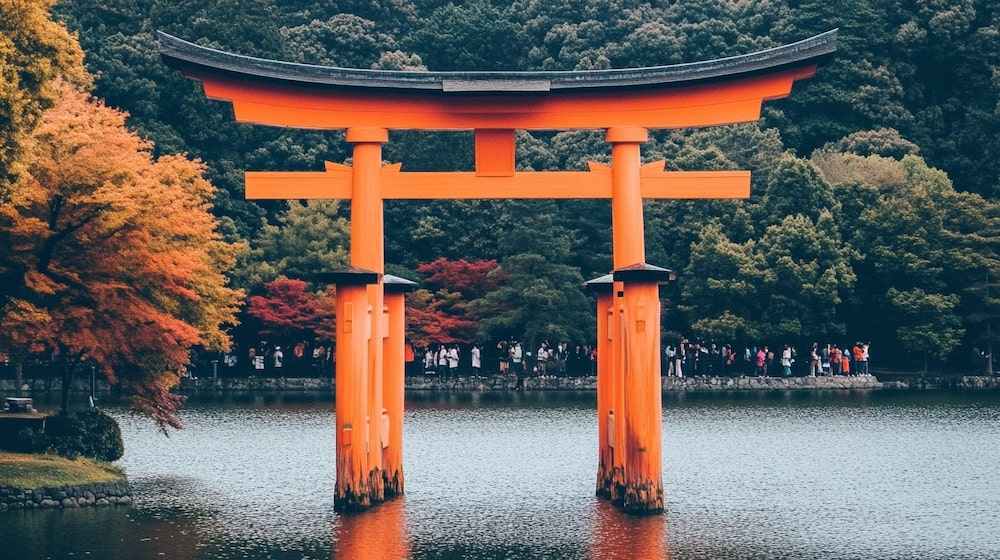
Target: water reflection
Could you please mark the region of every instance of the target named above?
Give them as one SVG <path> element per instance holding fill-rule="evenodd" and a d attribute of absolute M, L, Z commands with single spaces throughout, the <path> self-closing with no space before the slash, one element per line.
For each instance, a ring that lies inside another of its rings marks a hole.
<path fill-rule="evenodd" d="M 667 525 L 667 518 L 663 515 L 640 517 L 624 514 L 608 502 L 603 500 L 596 500 L 593 514 L 593 523 L 589 551 L 589 557 L 595 560 L 604 559 L 640 559 L 645 560 L 668 559 L 673 557 L 668 548 Z"/>
<path fill-rule="evenodd" d="M 229 396 L 188 402 L 182 414 L 187 428 L 165 439 L 149 421 L 117 408 L 127 447 L 122 463 L 136 492 L 134 507 L 93 510 L 0 512 L 0 559 L 25 560 L 86 557 L 116 560 L 266 558 L 276 560 L 361 558 L 602 560 L 607 559 L 713 560 L 718 558 L 811 560 L 868 558 L 990 560 L 1000 559 L 1000 492 L 995 484 L 1000 468 L 1000 401 L 995 393 L 733 393 L 722 395 L 668 395 L 664 397 L 663 468 L 666 514 L 652 517 L 628 517 L 594 496 L 597 449 L 594 393 L 425 393 L 408 395 L 405 433 L 406 494 L 358 516 L 334 515 L 333 399 L 294 395 Z"/>
<path fill-rule="evenodd" d="M 405 495 L 385 502 L 364 513 L 338 514 L 334 522 L 332 558 L 336 560 L 396 560 L 410 557 L 411 545 L 408 533 L 405 512 Z"/>

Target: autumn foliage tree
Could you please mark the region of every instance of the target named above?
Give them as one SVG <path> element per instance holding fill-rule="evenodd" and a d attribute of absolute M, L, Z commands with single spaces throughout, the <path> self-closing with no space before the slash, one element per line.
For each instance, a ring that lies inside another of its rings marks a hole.
<path fill-rule="evenodd" d="M 498 267 L 496 260 L 470 261 L 463 259 L 452 261 L 442 257 L 432 262 L 419 265 L 416 271 L 424 275 L 429 288 L 419 289 L 409 296 L 406 311 L 407 317 L 408 339 L 418 346 L 426 346 L 432 343 L 470 343 L 475 340 L 480 318 L 471 309 L 469 303 L 498 288 L 503 278 L 489 273 Z"/>
<path fill-rule="evenodd" d="M 55 0 L 0 0 L 0 94 L 0 201 L 8 202 L 10 192 L 23 170 L 22 157 L 31 132 L 39 121 L 43 112 L 54 105 L 58 96 L 57 88 L 53 86 L 58 76 L 82 84 L 89 84 L 90 80 L 83 67 L 83 53 L 78 43 L 64 26 L 51 20 L 49 10 Z"/>
<path fill-rule="evenodd" d="M 275 337 L 278 341 L 287 341 L 320 338 L 333 339 L 335 328 L 335 307 L 334 296 L 321 292 L 312 293 L 307 290 L 308 285 L 305 281 L 285 278 L 280 278 L 264 285 L 267 294 L 249 297 L 247 313 L 261 322 L 262 326 L 259 334 Z"/>
<path fill-rule="evenodd" d="M 203 176 L 203 164 L 178 155 L 152 157 L 152 145 L 125 129 L 125 114 L 110 108 L 63 82 L 58 103 L 45 113 L 34 133 L 25 159 L 26 181 L 0 209 L 0 343 L 16 360 L 32 344 L 43 344 L 63 370 L 63 409 L 68 407 L 68 388 L 76 369 L 90 364 L 133 396 L 135 406 L 162 426 L 180 427 L 175 414 L 181 400 L 171 389 L 178 384 L 193 346 L 222 350 L 229 346 L 225 326 L 233 324 L 243 295 L 226 284 L 240 247 L 222 241 L 209 208 L 215 189 Z"/>

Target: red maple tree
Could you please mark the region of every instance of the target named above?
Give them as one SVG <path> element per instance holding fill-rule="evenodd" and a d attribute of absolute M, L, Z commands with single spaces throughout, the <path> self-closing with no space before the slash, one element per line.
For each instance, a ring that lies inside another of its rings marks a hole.
<path fill-rule="evenodd" d="M 478 330 L 479 318 L 471 311 L 470 302 L 497 288 L 502 282 L 502 277 L 492 272 L 499 266 L 495 260 L 469 262 L 463 259 L 455 261 L 439 258 L 432 262 L 418 265 L 417 271 L 426 275 L 425 281 L 432 289 L 420 289 L 411 294 L 407 301 L 407 337 L 416 346 L 427 346 L 434 343 L 474 343 Z"/>
<path fill-rule="evenodd" d="M 250 296 L 247 313 L 262 322 L 262 328 L 258 334 L 269 336 L 286 342 L 319 338 L 333 339 L 335 327 L 335 311 L 334 296 L 322 292 L 312 293 L 307 290 L 308 285 L 305 281 L 294 279 L 280 278 L 265 284 L 266 295 Z"/>

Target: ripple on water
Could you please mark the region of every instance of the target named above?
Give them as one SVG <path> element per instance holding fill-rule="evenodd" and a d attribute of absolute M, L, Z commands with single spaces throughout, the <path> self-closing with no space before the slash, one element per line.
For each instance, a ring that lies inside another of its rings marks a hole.
<path fill-rule="evenodd" d="M 333 514 L 334 454 L 332 403 L 188 403 L 181 416 L 187 428 L 166 439 L 146 420 L 119 409 L 127 449 L 123 464 L 137 494 L 131 515 L 176 524 L 195 545 L 200 552 L 192 557 L 365 558 L 364 552 L 390 551 L 414 558 L 792 558 L 955 558 L 973 560 L 1000 557 L 1000 495 L 995 484 L 1000 456 L 1000 414 L 995 398 L 940 396 L 936 398 L 880 394 L 669 396 L 664 401 L 663 466 L 667 514 L 648 518 L 627 517 L 594 497 L 597 453 L 594 396 L 482 394 L 430 394 L 408 399 L 405 428 L 406 496 L 358 517 Z"/>

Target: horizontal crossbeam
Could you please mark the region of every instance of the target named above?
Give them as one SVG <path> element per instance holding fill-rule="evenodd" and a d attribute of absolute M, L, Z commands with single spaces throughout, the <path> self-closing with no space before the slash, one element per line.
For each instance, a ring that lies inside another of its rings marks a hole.
<path fill-rule="evenodd" d="M 589 171 L 517 172 L 510 176 L 496 177 L 478 176 L 473 172 L 401 172 L 401 164 L 383 166 L 380 179 L 383 199 L 612 199 L 611 167 L 591 162 Z M 750 171 L 664 171 L 665 161 L 658 161 L 642 166 L 640 177 L 642 198 L 651 199 L 735 199 L 748 198 L 750 194 Z M 328 162 L 326 172 L 246 172 L 246 198 L 254 200 L 295 199 L 352 199 L 352 167 Z"/>

